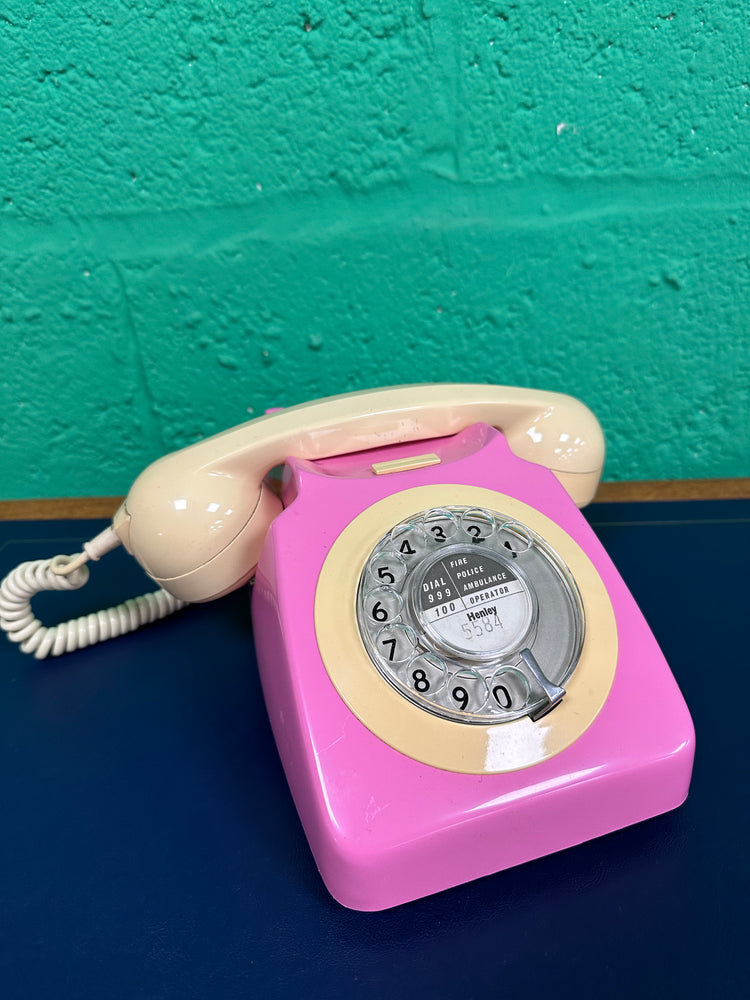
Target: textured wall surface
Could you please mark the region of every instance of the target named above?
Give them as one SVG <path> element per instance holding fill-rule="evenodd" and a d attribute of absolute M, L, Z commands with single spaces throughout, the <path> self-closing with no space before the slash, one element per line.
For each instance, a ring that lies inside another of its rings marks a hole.
<path fill-rule="evenodd" d="M 69 3 L 25 1 L 0 8 L 0 364 L 0 496 L 9 497 L 118 493 L 155 456 L 273 406 L 362 387 L 413 381 L 466 380 L 537 386 L 576 394 L 596 411 L 608 435 L 608 479 L 728 476 L 750 473 L 750 64 L 746 0 L 694 3 L 631 0 L 500 2 L 422 0 L 231 4 L 204 0 Z"/>

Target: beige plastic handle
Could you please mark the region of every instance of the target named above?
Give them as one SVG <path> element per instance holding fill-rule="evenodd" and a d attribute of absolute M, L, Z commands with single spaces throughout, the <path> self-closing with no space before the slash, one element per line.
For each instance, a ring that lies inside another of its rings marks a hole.
<path fill-rule="evenodd" d="M 138 477 L 113 522 L 121 541 L 155 580 L 176 596 L 189 601 L 209 600 L 238 586 L 253 574 L 269 523 L 281 508 L 278 500 L 263 484 L 263 476 L 290 456 L 316 460 L 397 443 L 453 435 L 474 423 L 483 422 L 502 430 L 515 455 L 552 469 L 579 507 L 593 498 L 603 465 L 604 445 L 601 429 L 594 415 L 578 400 L 556 393 L 488 385 L 436 384 L 395 387 L 341 395 L 285 409 L 251 421 L 157 460 Z"/>

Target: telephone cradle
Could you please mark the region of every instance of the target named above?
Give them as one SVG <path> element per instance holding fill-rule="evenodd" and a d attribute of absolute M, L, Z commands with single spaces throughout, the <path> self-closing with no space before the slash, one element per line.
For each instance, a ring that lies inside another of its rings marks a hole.
<path fill-rule="evenodd" d="M 612 562 L 577 507 L 592 498 L 603 462 L 602 430 L 583 404 L 556 394 L 483 386 L 426 386 L 353 394 L 274 413 L 162 459 L 140 476 L 113 522 L 114 533 L 168 593 L 181 600 L 207 600 L 242 585 L 255 573 L 252 600 L 253 629 L 263 691 L 281 761 L 314 858 L 329 891 L 343 906 L 368 911 L 388 908 L 509 868 L 673 809 L 687 797 L 694 754 L 694 732 L 688 709 L 653 635 Z M 280 500 L 261 480 L 278 463 L 285 462 Z"/>

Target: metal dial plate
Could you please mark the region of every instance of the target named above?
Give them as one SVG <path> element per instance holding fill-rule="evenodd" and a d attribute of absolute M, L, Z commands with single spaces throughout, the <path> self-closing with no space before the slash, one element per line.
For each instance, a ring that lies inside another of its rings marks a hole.
<path fill-rule="evenodd" d="M 425 510 L 394 526 L 371 551 L 360 577 L 357 596 L 357 623 L 369 656 L 382 676 L 406 699 L 437 716 L 459 722 L 491 725 L 530 716 L 534 721 L 553 709 L 564 696 L 564 686 L 576 667 L 584 640 L 584 614 L 576 584 L 560 557 L 526 525 L 487 508 L 455 506 Z"/>

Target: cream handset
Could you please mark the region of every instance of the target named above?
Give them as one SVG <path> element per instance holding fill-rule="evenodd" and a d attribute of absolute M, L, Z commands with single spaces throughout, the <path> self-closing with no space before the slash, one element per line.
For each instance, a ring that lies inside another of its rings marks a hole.
<path fill-rule="evenodd" d="M 673 808 L 687 795 L 693 756 L 693 729 L 685 703 L 644 619 L 578 507 L 593 499 L 605 453 L 600 426 L 585 405 L 560 394 L 480 385 L 422 385 L 343 395 L 272 413 L 160 459 L 139 475 L 110 527 L 75 557 L 24 564 L 0 588 L 0 621 L 11 637 L 37 656 L 56 654 L 121 634 L 188 602 L 212 600 L 255 577 L 252 601 L 254 638 L 266 703 L 292 794 L 322 876 L 335 898 L 355 909 L 382 909 L 509 867 Z M 82 585 L 88 572 L 83 563 L 121 542 L 162 589 L 128 604 L 46 630 L 29 609 L 37 590 Z M 285 465 L 280 495 L 266 481 L 269 470 Z"/>
<path fill-rule="evenodd" d="M 519 456 L 552 469 L 578 505 L 590 502 L 599 482 L 604 456 L 603 434 L 592 413 L 576 400 L 559 394 L 479 385 L 416 385 L 343 395 L 271 413 L 156 461 L 138 477 L 112 523 L 119 538 L 154 580 L 176 597 L 189 601 L 207 601 L 243 584 L 254 571 L 270 522 L 282 509 L 278 499 L 263 482 L 267 472 L 290 457 L 315 460 L 397 444 L 453 435 L 480 420 L 502 431 L 512 450 Z"/>
<path fill-rule="evenodd" d="M 577 400 L 561 394 L 487 385 L 433 384 L 394 387 L 340 395 L 272 412 L 159 459 L 138 476 L 108 529 L 86 544 L 80 555 L 24 563 L 4 581 L 0 593 L 0 625 L 21 648 L 39 658 L 66 653 L 128 632 L 181 608 L 185 602 L 211 601 L 251 579 L 271 521 L 281 510 L 281 501 L 264 480 L 267 473 L 288 458 L 319 459 L 400 443 L 449 436 L 480 420 L 502 431 L 517 454 L 552 469 L 579 506 L 590 501 L 598 483 L 605 454 L 601 430 L 593 414 Z M 30 601 L 41 590 L 77 589 L 88 581 L 87 560 L 96 560 L 121 542 L 162 589 L 119 605 L 47 629 L 33 614 Z"/>

